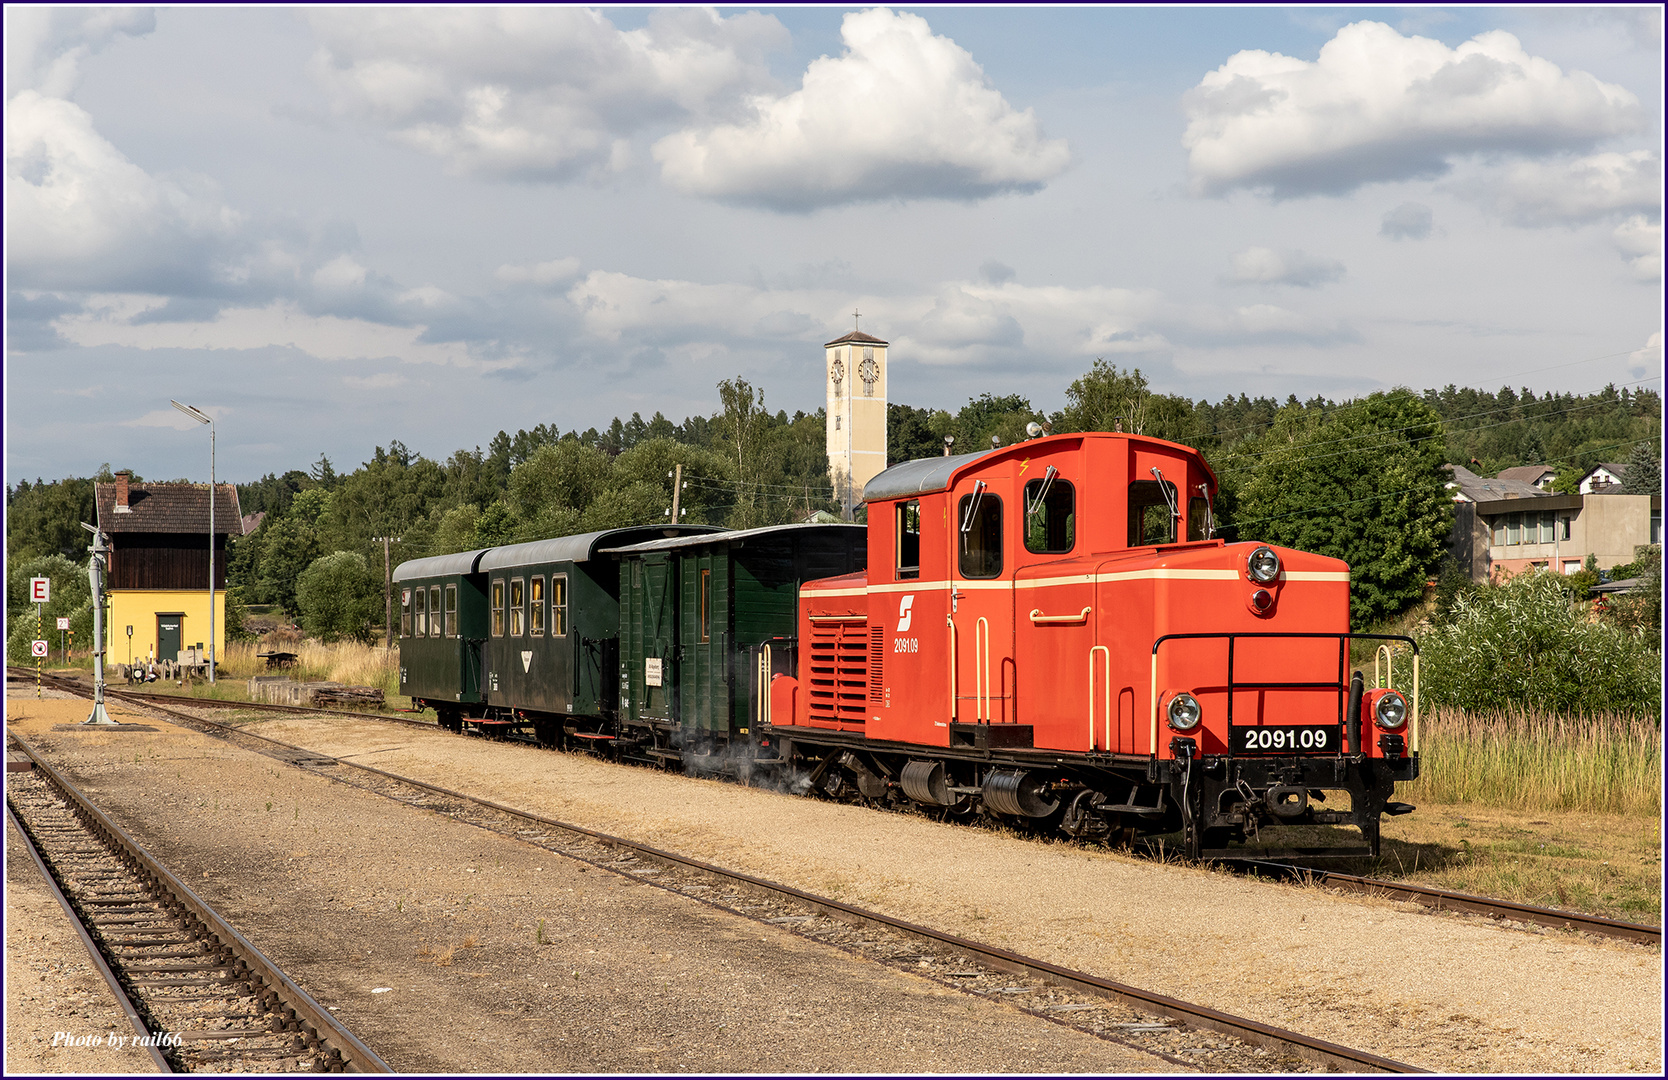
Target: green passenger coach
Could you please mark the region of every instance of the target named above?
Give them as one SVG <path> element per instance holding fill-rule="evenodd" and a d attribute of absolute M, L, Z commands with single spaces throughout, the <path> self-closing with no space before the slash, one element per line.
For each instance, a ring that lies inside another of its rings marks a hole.
<path fill-rule="evenodd" d="M 479 707 L 484 700 L 480 646 L 487 634 L 487 606 L 484 582 L 475 569 L 487 549 L 402 562 L 391 577 L 400 603 L 400 683 L 403 694 L 435 708 L 443 725 L 456 728 L 461 715 Z"/>

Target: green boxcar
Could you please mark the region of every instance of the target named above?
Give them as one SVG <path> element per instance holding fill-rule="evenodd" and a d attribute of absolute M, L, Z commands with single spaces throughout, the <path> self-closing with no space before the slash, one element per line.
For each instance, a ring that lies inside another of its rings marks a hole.
<path fill-rule="evenodd" d="M 557 716 L 612 718 L 616 710 L 619 618 L 619 562 L 615 556 L 599 554 L 602 548 L 717 531 L 710 527 L 681 525 L 616 529 L 489 549 L 478 563 L 479 575 L 485 582 L 487 622 L 484 662 L 485 700 L 498 718 L 544 721 Z"/>
<path fill-rule="evenodd" d="M 445 722 L 478 708 L 482 702 L 483 672 L 481 646 L 487 636 L 488 618 L 484 576 L 477 573 L 477 566 L 487 549 L 409 561 L 396 567 L 391 577 L 400 603 L 400 689 L 418 704 L 434 707 Z"/>
<path fill-rule="evenodd" d="M 620 663 L 621 723 L 666 733 L 666 744 L 708 754 L 748 734 L 758 681 L 754 666 L 762 646 L 774 644 L 773 669 L 790 671 L 791 654 L 783 645 L 796 634 L 797 591 L 803 582 L 859 571 L 866 567 L 866 528 L 858 525 L 802 524 L 655 541 L 613 549 L 621 558 Z"/>

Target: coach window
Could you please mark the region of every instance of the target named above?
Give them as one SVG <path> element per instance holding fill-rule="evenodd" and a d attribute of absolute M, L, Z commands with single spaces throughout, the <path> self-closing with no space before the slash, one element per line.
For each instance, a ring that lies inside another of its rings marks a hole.
<path fill-rule="evenodd" d="M 1170 481 L 1138 480 L 1130 483 L 1128 506 L 1128 546 L 1133 547 L 1176 543 L 1175 486 Z"/>
<path fill-rule="evenodd" d="M 544 577 L 535 577 L 530 580 L 529 591 L 529 636 L 542 636 L 544 632 L 545 598 L 544 591 L 545 581 Z"/>
<path fill-rule="evenodd" d="M 504 582 L 501 578 L 491 582 L 491 597 L 492 615 L 491 636 L 496 637 L 503 637 L 505 630 L 505 593 Z"/>
<path fill-rule="evenodd" d="M 456 616 L 457 612 L 457 585 L 448 584 L 445 589 L 445 637 L 458 637 Z"/>
<path fill-rule="evenodd" d="M 897 504 L 895 512 L 896 520 L 896 579 L 914 579 L 920 576 L 920 508 L 918 499 Z"/>
<path fill-rule="evenodd" d="M 430 614 L 429 637 L 440 637 L 443 629 L 440 586 L 429 587 L 429 606 Z"/>
<path fill-rule="evenodd" d="M 415 622 L 414 636 L 420 638 L 427 636 L 426 600 L 427 596 L 426 590 L 418 587 L 415 591 L 414 624 Z"/>
<path fill-rule="evenodd" d="M 1043 477 L 1030 481 L 1024 488 L 1025 522 L 1024 537 L 1027 550 L 1034 553 L 1066 553 L 1072 550 L 1075 540 L 1075 492 L 1071 482 L 1059 479 L 1052 468 Z"/>
<path fill-rule="evenodd" d="M 511 637 L 522 637 L 525 632 L 525 582 L 519 578 L 510 580 L 509 605 L 509 631 Z"/>
<path fill-rule="evenodd" d="M 972 494 L 962 497 L 958 509 L 959 545 L 959 571 L 964 578 L 992 578 L 1000 575 L 1003 567 L 1002 532 L 1002 506 L 1000 498 L 989 493 L 980 482 Z"/>
<path fill-rule="evenodd" d="M 711 569 L 702 569 L 700 574 L 699 593 L 699 641 L 704 642 L 710 641 L 711 589 Z"/>
<path fill-rule="evenodd" d="M 408 587 L 402 590 L 401 636 L 408 638 L 412 636 L 412 589 Z"/>
<path fill-rule="evenodd" d="M 567 607 L 568 603 L 567 590 L 568 581 L 565 575 L 552 575 L 550 582 L 551 625 L 550 630 L 552 636 L 565 636 L 567 632 Z"/>

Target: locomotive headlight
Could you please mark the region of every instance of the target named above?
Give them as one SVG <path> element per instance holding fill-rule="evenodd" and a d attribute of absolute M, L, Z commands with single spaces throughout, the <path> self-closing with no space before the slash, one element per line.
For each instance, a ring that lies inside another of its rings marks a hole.
<path fill-rule="evenodd" d="M 1248 576 L 1254 581 L 1260 584 L 1270 584 L 1279 577 L 1281 570 L 1281 563 L 1277 554 L 1270 547 L 1262 546 L 1254 550 L 1248 558 L 1247 567 Z"/>
<path fill-rule="evenodd" d="M 1379 727 L 1388 730 L 1399 730 L 1407 721 L 1407 703 L 1404 697 L 1398 692 L 1392 690 L 1384 693 L 1374 705 L 1374 720 Z"/>
<path fill-rule="evenodd" d="M 1199 703 L 1190 693 L 1180 692 L 1172 697 L 1167 708 L 1168 723 L 1174 729 L 1180 731 L 1190 731 L 1199 724 L 1202 714 Z"/>

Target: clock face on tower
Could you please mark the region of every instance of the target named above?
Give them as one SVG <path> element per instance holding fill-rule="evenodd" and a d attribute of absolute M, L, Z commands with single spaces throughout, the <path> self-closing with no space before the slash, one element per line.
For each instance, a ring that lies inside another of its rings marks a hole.
<path fill-rule="evenodd" d="M 844 375 L 844 368 L 842 360 L 836 357 L 833 362 L 831 369 L 831 377 L 837 389 L 843 381 Z"/>
<path fill-rule="evenodd" d="M 873 358 L 866 358 L 859 364 L 858 373 L 864 383 L 866 396 L 874 396 L 875 385 L 878 380 L 879 372 L 878 366 Z"/>

